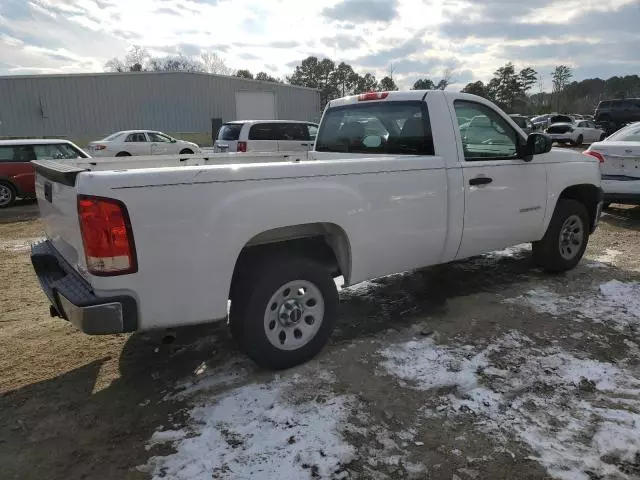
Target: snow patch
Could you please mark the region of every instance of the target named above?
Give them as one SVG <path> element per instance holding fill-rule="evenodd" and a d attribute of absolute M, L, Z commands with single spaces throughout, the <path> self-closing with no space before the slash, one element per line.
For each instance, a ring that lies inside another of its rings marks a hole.
<path fill-rule="evenodd" d="M 174 442 L 175 453 L 164 457 L 152 457 L 145 467 L 156 478 L 200 480 L 215 478 L 249 478 L 272 479 L 295 478 L 341 478 L 344 473 L 343 465 L 354 459 L 357 450 L 341 436 L 348 415 L 356 401 L 354 397 L 347 395 L 334 396 L 323 395 L 321 390 L 314 389 L 313 395 L 305 397 L 296 382 L 277 379 L 265 384 L 251 384 L 234 389 L 215 398 L 213 403 L 191 409 L 189 428 L 180 431 L 158 432 L 151 438 L 150 445 L 164 438 Z"/>
<path fill-rule="evenodd" d="M 615 279 L 599 286 L 598 291 L 589 291 L 576 296 L 562 296 L 543 288 L 534 289 L 518 297 L 505 300 L 506 303 L 528 306 L 537 312 L 549 314 L 554 316 L 567 315 L 578 321 L 588 319 L 598 323 L 612 324 L 618 330 L 623 330 L 632 325 L 640 325 L 640 282 L 622 282 Z"/>
<path fill-rule="evenodd" d="M 529 255 L 531 250 L 531 244 L 521 244 L 518 245 L 487 253 L 479 256 L 453 263 L 454 266 L 463 270 L 472 271 L 479 270 L 491 266 L 496 265 L 496 262 L 505 259 L 512 259 L 517 260 Z"/>
<path fill-rule="evenodd" d="M 630 478 L 624 472 L 637 472 L 640 455 L 640 377 L 623 363 L 616 365 L 591 359 L 579 358 L 558 348 L 537 348 L 531 340 L 516 332 L 510 332 L 484 348 L 465 345 L 438 345 L 431 339 L 408 342 L 390 347 L 380 352 L 384 360 L 380 363 L 387 371 L 418 389 L 435 391 L 435 405 L 424 408 L 427 416 L 446 416 L 455 419 L 472 420 L 479 430 L 494 437 L 503 450 L 509 441 L 516 440 L 526 445 L 552 476 L 565 480 L 583 480 L 603 476 Z"/>

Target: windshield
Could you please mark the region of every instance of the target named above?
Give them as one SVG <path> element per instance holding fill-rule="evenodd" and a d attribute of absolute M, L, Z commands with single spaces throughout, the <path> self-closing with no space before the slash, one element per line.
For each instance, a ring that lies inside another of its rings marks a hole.
<path fill-rule="evenodd" d="M 564 115 L 556 115 L 552 117 L 551 116 L 550 122 L 553 123 L 573 123 L 573 119 L 571 117 Z"/>
<path fill-rule="evenodd" d="M 611 140 L 622 141 L 640 141 L 640 122 L 637 122 L 626 127 L 616 132 L 610 136 L 606 139 L 607 141 Z"/>
<path fill-rule="evenodd" d="M 511 117 L 512 119 L 516 124 L 517 125 L 522 128 L 526 128 L 527 127 L 527 123 L 525 118 L 523 117 Z"/>
<path fill-rule="evenodd" d="M 433 141 L 430 134 L 429 119 L 423 115 L 422 102 L 377 102 L 369 104 L 356 104 L 332 108 L 325 113 L 316 142 L 316 151 L 323 151 L 384 154 L 385 153 L 434 155 Z"/>
<path fill-rule="evenodd" d="M 104 141 L 111 141 L 116 139 L 123 135 L 124 132 L 116 132 L 102 139 Z"/>
<path fill-rule="evenodd" d="M 243 124 L 223 124 L 219 131 L 217 139 L 225 141 L 238 141 L 239 137 Z"/>

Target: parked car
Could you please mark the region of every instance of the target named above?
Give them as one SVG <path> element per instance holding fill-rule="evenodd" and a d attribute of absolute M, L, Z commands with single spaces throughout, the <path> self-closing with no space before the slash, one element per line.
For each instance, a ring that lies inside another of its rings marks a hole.
<path fill-rule="evenodd" d="M 606 122 L 621 126 L 627 123 L 640 121 L 640 98 L 629 98 L 631 99 L 610 100 L 598 102 L 594 115 L 596 122 Z"/>
<path fill-rule="evenodd" d="M 318 125 L 310 122 L 278 120 L 254 121 L 236 121 L 223 124 L 219 131 L 214 146 L 214 152 L 265 152 L 288 151 L 307 151 L 312 149 L 318 130 Z"/>
<path fill-rule="evenodd" d="M 573 145 L 581 145 L 584 143 L 591 143 L 597 141 L 603 140 L 606 136 L 605 132 L 596 126 L 595 122 L 588 120 L 581 120 L 571 123 L 555 123 L 548 127 L 545 132 L 555 141 L 561 143 L 570 143 Z"/>
<path fill-rule="evenodd" d="M 138 155 L 194 154 L 202 152 L 196 143 L 176 139 L 161 132 L 148 130 L 129 130 L 117 132 L 108 136 L 101 140 L 90 142 L 88 145 L 88 149 L 92 156 L 97 157 L 131 156 Z"/>
<path fill-rule="evenodd" d="M 611 203 L 632 204 L 640 204 L 640 122 L 636 122 L 618 131 L 604 140 L 592 144 L 585 153 L 594 157 L 600 161 L 600 168 L 602 176 L 602 187 L 604 191 L 605 207 Z"/>
<path fill-rule="evenodd" d="M 510 116 L 519 127 L 527 134 L 532 133 L 536 129 L 532 122 L 525 116 L 514 114 Z"/>
<path fill-rule="evenodd" d="M 31 262 L 52 305 L 52 314 L 61 316 L 89 334 L 103 334 L 171 327 L 228 318 L 232 334 L 251 358 L 266 368 L 288 368 L 310 359 L 325 346 L 336 322 L 339 298 L 334 278 L 341 274 L 347 286 L 373 278 L 473 256 L 523 242 L 532 242 L 535 264 L 555 273 L 576 267 L 598 222 L 601 204 L 600 173 L 597 159 L 574 151 L 552 150 L 550 138 L 538 132 L 526 136 L 508 115 L 487 100 L 470 94 L 439 91 L 373 92 L 330 101 L 321 120 L 314 151 L 306 152 L 300 161 L 270 162 L 271 153 L 246 154 L 241 165 L 230 161 L 232 154 L 182 158 L 143 161 L 77 162 L 75 168 L 36 161 L 39 205 L 47 240 L 33 247 Z M 481 118 L 484 131 L 464 138 L 456 117 Z M 376 124 L 377 133 L 367 133 L 364 123 Z"/>
<path fill-rule="evenodd" d="M 35 160 L 62 160 L 90 157 L 84 151 L 69 141 L 56 139 L 18 139 L 16 140 L 0 140 L 0 208 L 5 208 L 14 204 L 18 197 L 27 197 L 35 195 L 34 179 L 36 171 L 30 161 Z"/>

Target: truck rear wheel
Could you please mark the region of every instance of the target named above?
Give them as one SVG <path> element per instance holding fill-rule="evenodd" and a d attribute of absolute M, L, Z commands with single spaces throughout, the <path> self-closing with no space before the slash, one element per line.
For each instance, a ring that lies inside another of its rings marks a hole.
<path fill-rule="evenodd" d="M 586 249 L 589 237 L 589 218 L 585 206 L 576 200 L 568 199 L 560 199 L 557 204 L 546 233 L 542 240 L 533 243 L 533 257 L 536 264 L 550 272 L 562 272 L 574 268 L 580 261 Z"/>
<path fill-rule="evenodd" d="M 333 330 L 337 314 L 339 300 L 336 286 L 328 270 L 310 259 L 276 256 L 252 266 L 251 273 L 238 280 L 240 286 L 234 288 L 231 301 L 230 322 L 231 333 L 249 357 L 260 366 L 271 369 L 285 369 L 304 363 L 319 353 L 328 341 Z"/>

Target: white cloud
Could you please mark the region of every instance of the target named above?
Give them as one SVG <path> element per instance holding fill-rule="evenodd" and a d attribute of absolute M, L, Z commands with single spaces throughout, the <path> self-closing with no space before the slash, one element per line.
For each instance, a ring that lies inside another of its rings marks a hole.
<path fill-rule="evenodd" d="M 640 19 L 640 10 L 634 0 L 614 0 L 605 3 L 568 0 L 562 6 L 545 0 L 538 3 L 466 0 L 436 1 L 398 0 L 372 3 L 373 7 L 366 9 L 362 0 L 323 0 L 303 5 L 296 0 L 261 2 L 256 0 L 65 0 L 4 0 L 0 8 L 0 73 L 100 71 L 105 62 L 115 56 L 123 56 L 131 44 L 143 45 L 153 54 L 162 55 L 207 50 L 219 53 L 233 69 L 247 68 L 253 71 L 267 70 L 281 76 L 292 73 L 290 65 L 313 53 L 350 63 L 359 71 L 371 71 L 379 77 L 386 75 L 390 62 L 396 65 L 395 76 L 403 87 L 419 76 L 438 78 L 446 67 L 455 65 L 458 70 L 473 72 L 473 79 L 487 80 L 494 70 L 509 60 L 546 69 L 556 61 L 588 69 L 600 64 L 603 78 L 616 73 L 615 66 L 586 55 L 546 58 L 507 58 L 511 47 L 534 46 L 544 39 L 546 45 L 585 39 L 585 50 L 589 43 L 612 42 L 612 37 L 605 32 L 615 31 L 624 38 L 638 36 L 632 28 Z M 588 29 L 589 21 L 600 21 L 607 29 L 600 38 L 598 29 Z M 629 52 L 629 62 L 640 67 L 638 57 Z M 497 23 L 496 13 L 505 13 Z M 493 25 L 489 33 L 483 25 Z M 460 77 L 460 83 L 467 81 L 465 75 Z M 575 3 L 579 8 L 566 8 Z"/>

